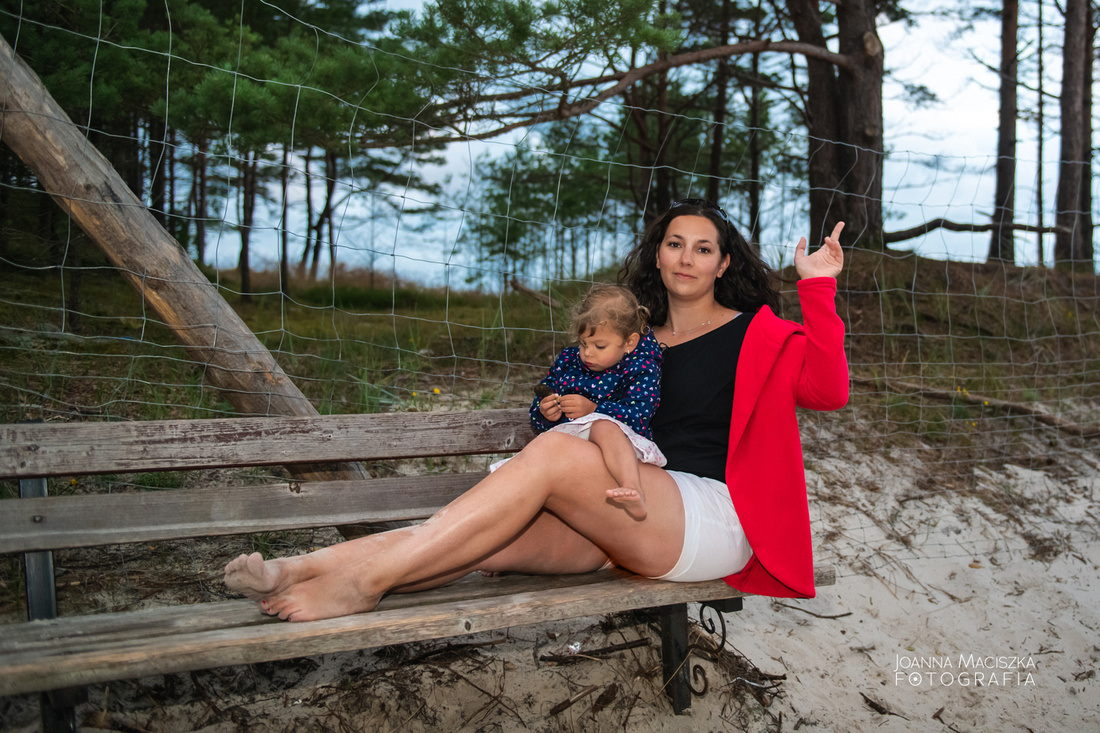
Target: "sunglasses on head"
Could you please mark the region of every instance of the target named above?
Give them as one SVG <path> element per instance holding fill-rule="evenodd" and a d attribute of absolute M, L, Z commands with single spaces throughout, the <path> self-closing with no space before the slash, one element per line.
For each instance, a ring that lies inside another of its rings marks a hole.
<path fill-rule="evenodd" d="M 670 209 L 674 209 L 680 206 L 690 206 L 714 211 L 728 224 L 732 226 L 733 222 L 727 213 L 720 207 L 712 202 L 705 199 L 695 198 L 690 198 L 686 199 L 682 199 L 672 202 Z"/>

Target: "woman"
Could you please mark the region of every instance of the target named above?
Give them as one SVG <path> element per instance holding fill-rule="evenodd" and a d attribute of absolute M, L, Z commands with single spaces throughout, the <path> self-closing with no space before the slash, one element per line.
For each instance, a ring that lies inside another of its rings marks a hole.
<path fill-rule="evenodd" d="M 794 406 L 836 410 L 847 401 L 848 375 L 843 349 L 843 327 L 832 303 L 843 262 L 839 224 L 820 249 L 808 256 L 804 237 L 794 252 L 806 327 L 776 318 L 768 305 L 776 299 L 767 268 L 720 208 L 703 200 L 679 201 L 649 226 L 626 261 L 622 280 L 651 311 L 656 339 L 667 346 L 661 405 L 654 418 L 655 440 L 670 459 L 666 469 L 647 464 L 639 467 L 648 513 L 639 522 L 606 498 L 616 486 L 597 445 L 553 431 L 538 436 L 513 459 L 422 524 L 344 542 L 306 555 L 264 561 L 258 553 L 237 558 L 226 566 L 226 585 L 257 601 L 265 612 L 293 621 L 327 618 L 372 610 L 385 593 L 415 591 L 443 584 L 473 571 L 551 574 L 590 572 L 610 562 L 646 577 L 686 580 L 723 578 L 743 591 L 780 596 L 813 596 L 812 563 L 804 475 Z M 702 382 L 697 371 L 668 370 L 677 353 L 701 344 L 727 361 L 683 359 L 689 366 L 706 365 Z M 723 413 L 728 419 L 714 430 L 715 415 Z M 705 444 L 698 455 L 691 446 L 703 438 Z"/>

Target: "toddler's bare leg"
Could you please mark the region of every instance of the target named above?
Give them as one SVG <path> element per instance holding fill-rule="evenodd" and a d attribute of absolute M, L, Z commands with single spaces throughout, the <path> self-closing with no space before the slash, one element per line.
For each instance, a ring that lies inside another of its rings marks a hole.
<path fill-rule="evenodd" d="M 632 445 L 619 426 L 609 420 L 596 420 L 591 424 L 589 436 L 590 441 L 600 447 L 609 472 L 619 485 L 618 488 L 606 490 L 606 494 L 609 500 L 620 506 L 635 520 L 644 520 L 647 515 L 646 499 L 643 493 L 638 460 Z"/>

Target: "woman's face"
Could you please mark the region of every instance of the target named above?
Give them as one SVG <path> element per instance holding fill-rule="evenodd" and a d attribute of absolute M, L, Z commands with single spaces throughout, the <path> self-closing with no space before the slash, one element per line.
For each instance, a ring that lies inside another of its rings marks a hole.
<path fill-rule="evenodd" d="M 713 296 L 715 279 L 721 276 L 730 263 L 730 256 L 720 253 L 718 229 L 707 217 L 693 215 L 684 215 L 671 220 L 657 253 L 657 266 L 661 273 L 661 278 L 670 296 L 685 298 L 696 298 L 708 294 Z"/>

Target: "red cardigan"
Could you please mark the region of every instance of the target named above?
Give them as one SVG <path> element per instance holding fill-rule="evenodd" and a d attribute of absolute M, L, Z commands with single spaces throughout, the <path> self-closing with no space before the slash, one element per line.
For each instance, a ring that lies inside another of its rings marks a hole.
<path fill-rule="evenodd" d="M 795 407 L 834 411 L 846 405 L 850 378 L 843 343 L 845 328 L 835 309 L 836 280 L 824 277 L 801 280 L 797 284 L 805 325 L 778 318 L 766 305 L 754 316 L 747 331 L 737 369 L 726 473 L 728 489 L 754 555 L 743 570 L 724 579 L 733 587 L 754 594 L 781 597 L 811 597 L 815 595 L 810 527 L 802 451 Z"/>

